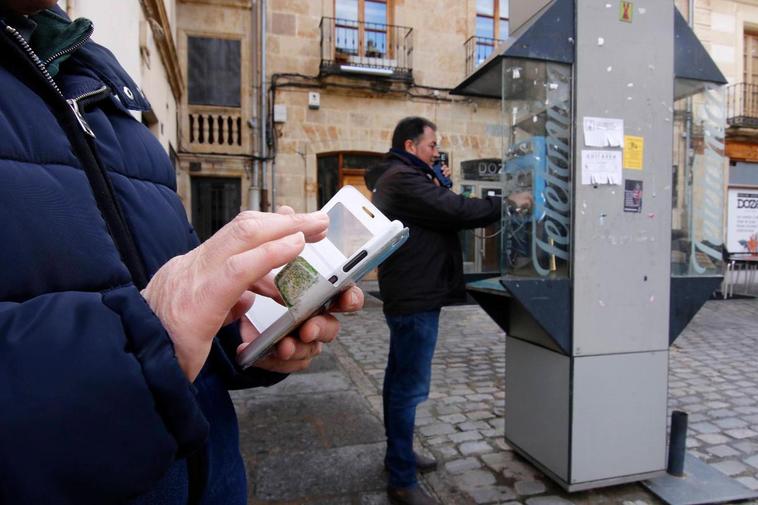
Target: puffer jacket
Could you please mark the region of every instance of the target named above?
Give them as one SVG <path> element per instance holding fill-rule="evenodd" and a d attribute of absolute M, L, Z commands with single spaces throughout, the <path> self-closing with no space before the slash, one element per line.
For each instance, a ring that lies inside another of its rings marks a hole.
<path fill-rule="evenodd" d="M 0 504 L 64 504 L 163 503 L 245 503 L 245 475 L 239 450 L 237 422 L 227 389 L 272 384 L 284 376 L 258 371 L 244 373 L 232 363 L 240 332 L 230 325 L 218 335 L 206 366 L 194 384 L 189 383 L 179 367 L 168 334 L 139 292 L 151 275 L 167 261 L 199 244 L 177 195 L 174 169 L 160 143 L 128 110 L 147 110 L 149 104 L 109 51 L 90 41 L 73 50 L 54 79 L 43 71 L 21 33 L 0 15 L 0 288 Z"/>
<path fill-rule="evenodd" d="M 409 230 L 409 239 L 378 268 L 378 278 L 384 313 L 394 315 L 427 311 L 465 300 L 462 253 L 458 231 L 484 226 L 500 218 L 501 198 L 490 197 L 482 199 L 467 198 L 435 184 L 432 169 L 421 169 L 391 151 L 383 162 L 369 170 L 366 176 L 367 185 L 373 190 L 372 201 L 388 218 L 400 220 Z"/>

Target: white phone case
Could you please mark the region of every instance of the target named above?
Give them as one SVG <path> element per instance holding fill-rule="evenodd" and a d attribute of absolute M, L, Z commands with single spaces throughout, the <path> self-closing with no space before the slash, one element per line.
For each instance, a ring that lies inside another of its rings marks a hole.
<path fill-rule="evenodd" d="M 338 218 L 330 220 L 330 230 L 327 238 L 315 244 L 308 244 L 300 257 L 310 260 L 308 264 L 316 264 L 319 274 L 314 284 L 301 293 L 294 304 L 238 355 L 237 360 L 240 366 L 247 368 L 261 358 L 282 338 L 291 333 L 308 318 L 326 306 L 342 291 L 353 285 L 401 246 L 408 237 L 408 230 L 398 220 L 390 221 L 353 186 L 345 186 L 324 206 L 323 210 L 332 216 L 332 209 L 339 205 L 343 217 L 345 210 L 351 215 L 343 220 L 339 219 L 340 213 L 333 214 Z M 356 225 L 352 218 L 356 219 L 371 237 L 364 242 L 358 239 L 363 233 L 362 227 L 356 234 Z M 345 225 L 339 234 L 334 233 L 333 226 L 341 226 L 337 221 L 351 221 L 352 227 Z M 341 253 L 347 248 L 353 252 L 349 256 Z M 331 241 L 339 242 L 338 247 Z"/>

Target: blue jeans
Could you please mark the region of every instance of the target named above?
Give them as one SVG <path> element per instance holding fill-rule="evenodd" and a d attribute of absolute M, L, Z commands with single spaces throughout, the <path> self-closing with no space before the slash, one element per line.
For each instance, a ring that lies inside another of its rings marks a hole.
<path fill-rule="evenodd" d="M 415 456 L 413 450 L 413 438 L 416 410 L 416 406 L 428 398 L 431 376 L 431 365 L 437 338 L 440 309 L 405 315 L 384 315 L 390 330 L 390 350 L 384 379 L 383 396 L 384 420 L 387 443 L 386 463 L 389 473 L 389 484 L 393 487 L 409 487 L 417 484 Z"/>

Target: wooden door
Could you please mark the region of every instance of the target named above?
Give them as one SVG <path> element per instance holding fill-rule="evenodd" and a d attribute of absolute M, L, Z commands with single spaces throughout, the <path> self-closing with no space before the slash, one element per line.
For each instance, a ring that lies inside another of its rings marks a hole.
<path fill-rule="evenodd" d="M 353 186 L 357 189 L 369 200 L 371 200 L 372 195 L 371 191 L 367 188 L 364 177 L 363 173 L 358 174 L 343 174 L 341 186 L 349 185 Z"/>

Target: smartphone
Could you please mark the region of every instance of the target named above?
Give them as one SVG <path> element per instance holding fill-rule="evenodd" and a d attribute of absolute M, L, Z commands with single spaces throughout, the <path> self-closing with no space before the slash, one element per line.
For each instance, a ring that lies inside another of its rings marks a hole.
<path fill-rule="evenodd" d="M 287 309 L 238 355 L 237 360 L 240 366 L 247 368 L 266 355 L 277 342 L 294 330 L 307 319 L 328 305 L 340 293 L 353 285 L 398 249 L 408 237 L 408 229 L 398 220 L 391 221 L 354 187 L 344 185 L 322 209 L 331 218 L 326 238 L 318 242 L 306 244 L 302 253 L 276 273 L 275 282 Z"/>

